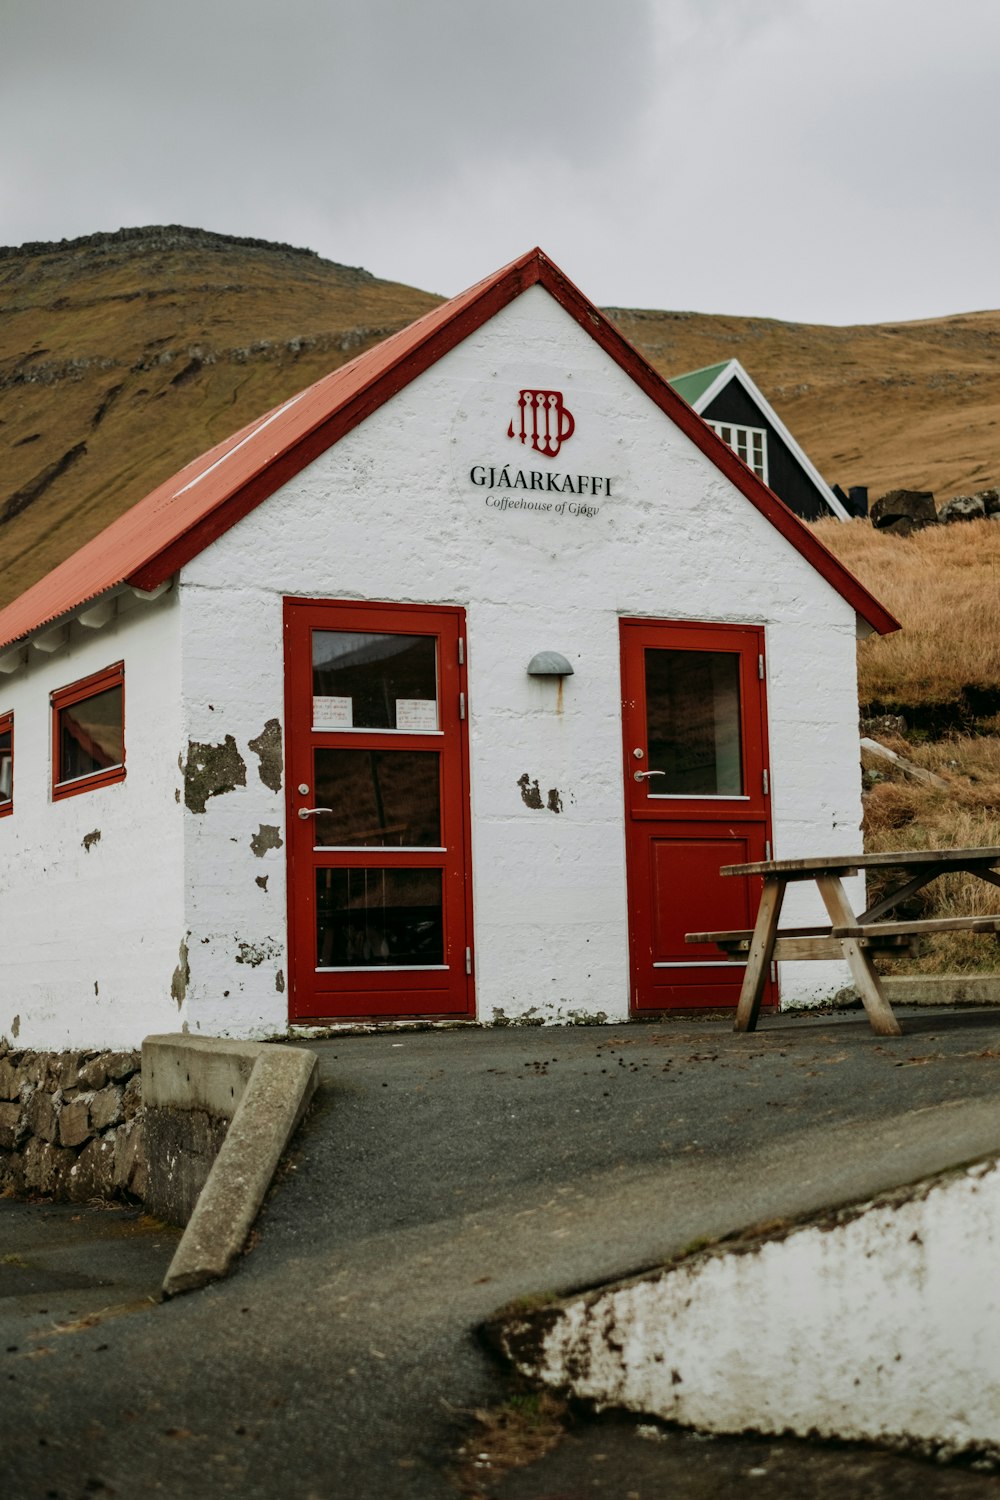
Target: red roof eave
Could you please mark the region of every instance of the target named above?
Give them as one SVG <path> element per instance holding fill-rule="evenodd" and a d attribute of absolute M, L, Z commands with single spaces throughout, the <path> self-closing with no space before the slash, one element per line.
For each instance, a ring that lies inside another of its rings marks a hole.
<path fill-rule="evenodd" d="M 899 629 L 898 622 L 809 530 L 711 430 L 595 306 L 536 248 L 317 382 L 203 454 L 140 501 L 0 613 L 0 651 L 122 583 L 146 590 L 154 589 L 530 286 L 540 283 L 878 633 Z"/>

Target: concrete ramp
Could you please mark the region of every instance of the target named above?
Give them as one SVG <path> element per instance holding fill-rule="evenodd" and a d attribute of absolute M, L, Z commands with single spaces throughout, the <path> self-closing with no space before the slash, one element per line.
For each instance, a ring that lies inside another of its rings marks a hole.
<path fill-rule="evenodd" d="M 605 1409 L 618 1407 L 712 1433 L 784 1433 L 871 1442 L 946 1457 L 964 1454 L 1000 1462 L 1000 1164 L 995 1156 L 844 1208 L 791 1224 L 772 1225 L 692 1251 L 659 1269 L 532 1308 L 511 1308 L 499 1313 L 486 1330 L 492 1342 L 525 1376 Z"/>
<path fill-rule="evenodd" d="M 161 1288 L 165 1299 L 197 1288 L 227 1274 L 245 1243 L 281 1157 L 303 1117 L 317 1087 L 318 1065 L 315 1056 L 302 1048 L 171 1034 L 145 1037 L 142 1049 L 142 1076 L 150 1166 L 146 1203 L 170 1222 L 187 1224 Z"/>

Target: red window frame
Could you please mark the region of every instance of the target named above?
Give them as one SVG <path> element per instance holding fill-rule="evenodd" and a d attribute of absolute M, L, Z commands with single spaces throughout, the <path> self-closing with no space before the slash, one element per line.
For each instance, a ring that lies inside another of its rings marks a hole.
<path fill-rule="evenodd" d="M 124 731 L 125 703 L 124 662 L 121 661 L 98 672 L 52 692 L 50 696 L 52 719 L 52 757 L 51 764 L 52 784 L 51 793 L 53 801 L 58 800 L 100 787 L 122 781 L 126 776 Z M 62 710 L 115 687 L 121 687 L 122 761 L 119 765 L 60 782 L 60 750 L 59 717 Z"/>
<path fill-rule="evenodd" d="M 14 805 L 13 796 L 14 787 L 13 782 L 14 736 L 14 713 L 11 711 L 0 715 L 0 735 L 9 731 L 11 738 L 10 752 L 11 756 L 11 786 L 10 797 L 5 800 L 0 800 L 0 818 L 9 815 L 13 812 Z"/>

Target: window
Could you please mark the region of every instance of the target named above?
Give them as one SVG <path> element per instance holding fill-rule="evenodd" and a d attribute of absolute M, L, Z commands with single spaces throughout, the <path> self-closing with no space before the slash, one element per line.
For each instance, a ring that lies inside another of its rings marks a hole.
<path fill-rule="evenodd" d="M 52 693 L 51 698 L 53 721 L 53 800 L 121 780 L 125 777 L 124 720 L 124 663 L 120 663 Z"/>
<path fill-rule="evenodd" d="M 0 817 L 9 814 L 13 811 L 13 713 L 0 714 Z"/>
<path fill-rule="evenodd" d="M 766 430 L 741 426 L 712 419 L 709 424 L 716 432 L 758 476 L 764 483 L 768 483 Z"/>

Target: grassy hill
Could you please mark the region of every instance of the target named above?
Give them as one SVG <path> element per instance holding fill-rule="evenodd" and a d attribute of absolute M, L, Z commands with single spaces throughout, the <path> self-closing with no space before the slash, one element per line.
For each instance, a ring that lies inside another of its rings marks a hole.
<path fill-rule="evenodd" d="M 0 252 L 0 604 L 8 601 L 190 459 L 295 392 L 418 317 L 442 299 L 288 247 L 173 228 L 155 228 Z"/>
<path fill-rule="evenodd" d="M 321 259 L 310 251 L 172 226 L 132 229 L 54 244 L 0 250 L 0 605 L 7 602 L 153 487 L 207 447 L 437 304 L 440 297 Z M 613 309 L 609 314 L 659 370 L 667 376 L 735 355 L 742 361 L 830 482 L 869 483 L 874 493 L 900 484 L 933 489 L 943 496 L 1000 481 L 1000 312 L 905 324 L 842 329 L 704 314 Z"/>
<path fill-rule="evenodd" d="M 870 637 L 858 646 L 859 694 L 862 715 L 889 714 L 896 720 L 877 727 L 874 737 L 938 778 L 939 785 L 925 786 L 898 769 L 887 773 L 884 761 L 864 754 L 864 846 L 871 851 L 949 847 L 1000 847 L 1000 523 L 988 520 L 928 528 L 904 539 L 879 533 L 866 522 L 840 523 L 830 520 L 816 525 L 823 542 L 897 615 L 904 629 L 888 637 Z M 997 970 L 997 944 L 991 937 L 960 933 L 932 939 L 920 959 L 886 964 L 889 971 L 931 973 Z M 997 890 L 969 876 L 954 874 L 932 883 L 905 915 L 946 917 L 963 913 L 991 915 L 1000 910 Z"/>
<path fill-rule="evenodd" d="M 659 370 L 669 376 L 731 356 L 739 359 L 829 483 L 869 485 L 873 497 L 897 486 L 933 490 L 940 500 L 1000 481 L 1000 310 L 897 324 L 837 327 L 685 313 L 612 311 L 612 316 Z"/>

